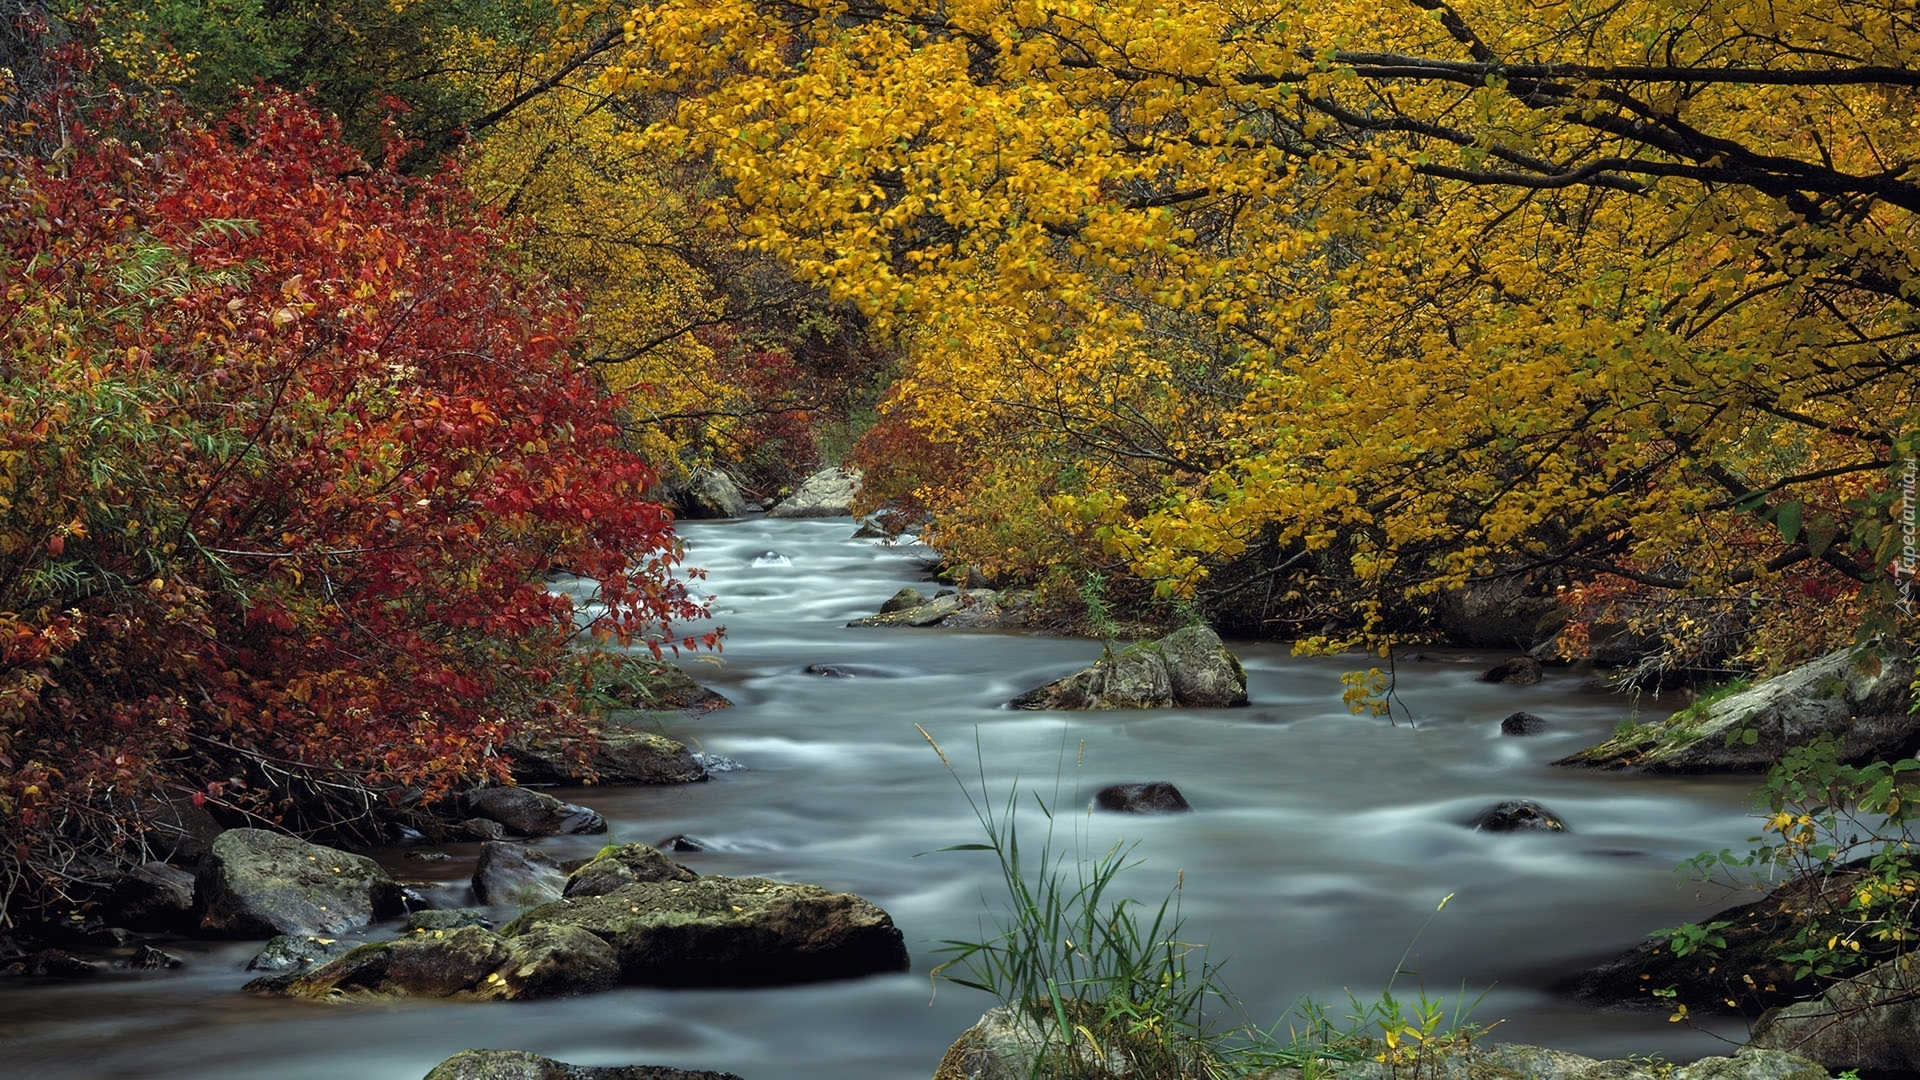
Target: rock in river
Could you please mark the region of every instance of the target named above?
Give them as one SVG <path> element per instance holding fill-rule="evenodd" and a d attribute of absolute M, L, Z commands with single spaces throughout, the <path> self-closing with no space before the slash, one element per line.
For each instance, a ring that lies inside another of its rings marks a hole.
<path fill-rule="evenodd" d="M 1540 662 L 1529 657 L 1516 657 L 1503 662 L 1484 672 L 1478 677 L 1480 682 L 1519 686 L 1532 685 L 1542 682 L 1544 669 Z"/>
<path fill-rule="evenodd" d="M 1209 627 L 1189 626 L 1151 643 L 1135 646 L 1117 654 L 1108 654 L 1086 669 L 1016 697 L 1009 705 L 1022 709 L 1091 709 L 1242 706 L 1248 703 L 1245 674 L 1238 661 Z"/>
<path fill-rule="evenodd" d="M 641 843 L 631 843 L 604 849 L 591 860 L 574 871 L 564 884 L 564 896 L 583 897 L 603 895 L 629 884 L 657 881 L 693 881 L 698 875 L 670 860 L 657 849 Z"/>
<path fill-rule="evenodd" d="M 567 784 L 585 781 L 607 785 L 639 785 L 691 783 L 707 779 L 706 771 L 682 743 L 655 733 L 608 725 L 582 739 L 534 732 L 507 748 L 515 781 L 525 784 Z"/>
<path fill-rule="evenodd" d="M 559 898 L 568 880 L 566 873 L 557 862 L 543 852 L 522 844 L 490 841 L 484 842 L 471 881 L 475 895 L 484 904 L 515 904 L 527 907 L 548 903 Z"/>
<path fill-rule="evenodd" d="M 1519 799 L 1501 802 L 1478 813 L 1466 823 L 1475 831 L 1492 832 L 1540 831 L 1561 832 L 1567 831 L 1567 826 L 1555 813 L 1534 800 Z"/>
<path fill-rule="evenodd" d="M 1528 712 L 1520 711 L 1510 715 L 1501 721 L 1501 734 L 1508 736 L 1529 736 L 1539 734 L 1547 729 L 1547 723 L 1542 718 Z"/>
<path fill-rule="evenodd" d="M 376 917 L 399 913 L 403 906 L 401 888 L 372 860 L 265 830 L 233 829 L 217 837 L 197 872 L 196 893 L 202 930 L 231 936 L 309 935 L 328 936 L 369 923 Z"/>
<path fill-rule="evenodd" d="M 1663 721 L 1635 726 L 1612 739 L 1555 763 L 1563 765 L 1668 772 L 1761 771 L 1780 761 L 1787 750 L 1827 733 L 1838 737 L 1843 761 L 1905 757 L 1920 740 L 1920 717 L 1908 712 L 1915 672 L 1913 662 L 1902 650 L 1881 646 L 1858 646 L 1838 651 L 1742 691 L 1677 712 Z"/>
<path fill-rule="evenodd" d="M 477 1049 L 463 1051 L 445 1060 L 428 1073 L 424 1080 L 742 1080 L 736 1074 L 651 1066 L 577 1066 L 542 1057 L 525 1051 Z"/>
<path fill-rule="evenodd" d="M 855 492 L 860 482 L 860 474 L 856 471 L 837 468 L 828 468 L 812 474 L 789 496 L 767 512 L 768 518 L 813 518 L 851 515 Z"/>
<path fill-rule="evenodd" d="M 618 954 L 622 982 L 656 986 L 759 986 L 843 978 L 907 969 L 908 955 L 900 932 L 885 912 L 859 897 L 814 886 L 761 879 L 711 876 L 688 881 L 635 882 L 598 896 L 566 898 L 522 915 L 501 932 L 510 938 L 543 926 L 577 926 L 605 940 Z"/>
<path fill-rule="evenodd" d="M 469 814 L 498 822 L 510 831 L 527 836 L 541 836 L 606 832 L 606 824 L 598 813 L 587 808 L 562 802 L 544 793 L 517 786 L 474 789 L 461 797 L 462 808 Z"/>
<path fill-rule="evenodd" d="M 1098 808 L 1111 811 L 1130 813 L 1165 813 L 1189 811 L 1191 807 L 1179 790 L 1171 783 L 1163 781 L 1115 784 L 1102 789 L 1096 795 L 1094 801 Z"/>

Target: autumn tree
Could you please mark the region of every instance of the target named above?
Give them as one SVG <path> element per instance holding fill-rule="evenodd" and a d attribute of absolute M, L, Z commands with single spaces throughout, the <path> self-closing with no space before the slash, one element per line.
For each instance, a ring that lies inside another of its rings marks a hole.
<path fill-rule="evenodd" d="M 1866 0 L 1536 6 L 1519 0 L 1223 3 L 667 3 L 632 7 L 624 77 L 681 96 L 656 140 L 713 155 L 754 241 L 920 343 L 913 422 L 934 439 L 959 430 L 1076 459 L 1098 482 L 1047 500 L 1090 543 L 1166 593 L 1206 592 L 1219 569 L 1260 551 L 1293 597 L 1333 600 L 1361 631 L 1387 631 L 1451 584 L 1529 568 L 1764 613 L 1774 651 L 1822 636 L 1807 615 L 1883 628 L 1893 608 L 1890 468 L 1912 451 L 1915 214 L 1913 14 Z M 969 345 L 983 319 L 1011 326 L 1009 363 L 982 363 Z"/>
<path fill-rule="evenodd" d="M 60 99 L 8 133 L 0 165 L 0 653 L 0 892 L 21 905 L 67 894 L 143 837 L 142 805 L 192 796 L 239 820 L 311 829 L 327 814 L 366 811 L 380 791 L 430 798 L 452 786 L 506 775 L 496 751 L 528 721 L 574 723 L 586 685 L 578 648 L 597 639 L 671 646 L 671 624 L 701 610 L 673 571 L 680 554 L 666 510 L 644 498 L 655 473 L 621 445 L 618 399 L 606 397 L 576 356 L 578 309 L 516 258 L 513 233 L 462 191 L 457 173 L 419 181 L 367 160 L 342 143 L 339 125 L 300 99 L 268 93 L 212 126 L 95 90 Z M 543 580 L 556 567 L 597 579 L 596 603 L 580 610 Z"/>

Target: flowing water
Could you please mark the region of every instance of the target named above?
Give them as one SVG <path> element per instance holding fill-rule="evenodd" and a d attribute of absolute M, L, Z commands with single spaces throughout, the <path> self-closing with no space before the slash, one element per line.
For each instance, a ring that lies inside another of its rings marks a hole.
<path fill-rule="evenodd" d="M 1207 941 L 1253 1017 L 1276 1020 L 1304 994 L 1336 1004 L 1378 994 L 1443 896 L 1454 896 L 1416 944 L 1395 990 L 1481 996 L 1472 1020 L 1500 1024 L 1495 1037 L 1603 1056 L 1660 1053 L 1675 1061 L 1723 1051 L 1723 1042 L 1650 1013 L 1592 1013 L 1545 993 L 1548 982 L 1727 901 L 1678 884 L 1673 865 L 1701 850 L 1740 846 L 1754 830 L 1742 800 L 1750 780 L 1602 775 L 1555 769 L 1547 763 L 1607 735 L 1627 706 L 1559 672 L 1525 689 L 1475 683 L 1480 663 L 1401 663 L 1399 691 L 1418 724 L 1352 717 L 1341 704 L 1338 673 L 1364 660 L 1293 658 L 1281 644 L 1238 643 L 1254 704 L 1244 709 L 1046 714 L 999 709 L 1014 694 L 1081 667 L 1100 653 L 1099 643 L 986 632 L 844 626 L 924 574 L 915 550 L 850 539 L 851 523 L 841 520 L 691 524 L 683 530 L 727 636 L 723 653 L 681 662 L 737 705 L 680 725 L 674 735 L 748 766 L 687 787 L 557 791 L 603 812 L 620 842 L 696 836 L 713 850 L 679 857 L 699 872 L 801 880 L 860 894 L 891 912 L 914 953 L 911 974 L 769 990 L 671 991 L 636 989 L 543 1003 L 342 1005 L 254 998 L 239 993 L 254 942 L 174 942 L 185 971 L 64 984 L 0 986 L 0 1076 L 416 1079 L 462 1047 L 517 1047 L 578 1064 L 656 1064 L 732 1071 L 750 1080 L 926 1080 L 948 1043 L 992 1003 L 975 990 L 929 983 L 939 940 L 975 936 L 997 890 L 989 855 L 928 851 L 981 838 L 965 798 L 914 724 L 936 737 L 965 781 L 998 802 L 1016 782 L 1069 809 L 1111 781 L 1172 780 L 1196 810 L 1175 816 L 1067 815 L 1096 850 L 1125 836 L 1143 864 L 1123 879 L 1135 896 L 1157 901 L 1183 871 L 1188 936 Z M 1486 804 L 1516 796 L 1541 800 L 1570 823 L 1569 834 L 1479 834 L 1460 823 Z M 433 879 L 455 904 L 476 850 L 465 846 L 441 863 L 381 855 L 402 880 Z M 1500 737 L 1497 721 L 1521 707 L 1550 721 L 1543 737 Z M 605 837 L 541 840 L 561 858 L 591 853 Z M 816 662 L 856 666 L 852 679 L 804 674 Z"/>

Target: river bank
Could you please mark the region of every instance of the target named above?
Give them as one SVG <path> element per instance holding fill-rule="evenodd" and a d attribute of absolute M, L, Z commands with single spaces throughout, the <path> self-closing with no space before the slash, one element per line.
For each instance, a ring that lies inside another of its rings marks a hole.
<path fill-rule="evenodd" d="M 917 555 L 851 538 L 846 520 L 685 525 L 692 564 L 705 567 L 729 639 L 719 656 L 684 666 L 737 703 L 671 732 L 698 749 L 738 759 L 749 769 L 674 788 L 571 788 L 554 793 L 602 813 L 619 842 L 697 836 L 712 850 L 679 856 L 698 872 L 815 882 L 869 898 L 894 916 L 914 957 L 911 974 L 752 992 L 620 989 L 594 997 L 528 1004 L 335 1006 L 248 998 L 237 992 L 257 943 L 176 941 L 183 971 L 62 986 L 0 985 L 0 1036 L 26 1076 L 196 1077 L 217 1061 L 224 1076 L 418 1078 L 451 1053 L 472 1046 L 512 1046 L 578 1064 L 654 1063 L 769 1077 L 925 1080 L 949 1044 L 990 1004 L 981 994 L 926 981 L 937 939 L 976 935 L 991 868 L 972 855 L 914 855 L 977 837 L 961 796 L 912 725 L 925 724 L 970 773 L 976 729 L 991 792 L 1036 785 L 1052 799 L 1065 745 L 1060 801 L 1074 803 L 1114 780 L 1172 779 L 1197 812 L 1162 819 L 1087 818 L 1094 845 L 1121 835 L 1140 840 L 1145 865 L 1125 879 L 1135 896 L 1159 896 L 1183 869 L 1189 928 L 1231 959 L 1225 975 L 1256 1017 L 1278 1018 L 1304 993 L 1335 1002 L 1376 992 L 1440 896 L 1458 894 L 1417 949 L 1430 992 L 1495 985 L 1473 1018 L 1504 1021 L 1494 1037 L 1606 1057 L 1659 1052 L 1672 1061 L 1725 1052 L 1722 1044 L 1653 1013 L 1593 1013 L 1542 990 L 1556 977 L 1619 953 L 1652 929 L 1699 916 L 1730 900 L 1679 888 L 1671 866 L 1701 850 L 1738 845 L 1754 830 L 1742 800 L 1750 779 L 1613 776 L 1555 770 L 1547 763 L 1606 737 L 1624 715 L 1625 703 L 1555 671 L 1531 688 L 1477 684 L 1480 662 L 1402 664 L 1401 692 L 1419 727 L 1349 716 L 1339 699 L 1342 658 L 1301 660 L 1277 645 L 1233 643 L 1246 665 L 1253 705 L 1239 710 L 1060 715 L 1008 712 L 998 705 L 1095 658 L 1098 643 L 971 631 L 846 628 L 921 574 Z M 1568 819 L 1567 835 L 1488 835 L 1460 824 L 1485 804 L 1534 797 Z M 447 846 L 448 861 L 408 860 L 405 847 L 378 853 L 390 873 L 460 892 L 478 844 Z M 1548 731 L 1523 740 L 1499 735 L 1500 720 L 1519 708 L 1543 717 Z M 560 859 L 589 855 L 607 836 L 537 840 Z M 815 663 L 856 664 L 872 673 L 837 679 L 805 673 Z"/>

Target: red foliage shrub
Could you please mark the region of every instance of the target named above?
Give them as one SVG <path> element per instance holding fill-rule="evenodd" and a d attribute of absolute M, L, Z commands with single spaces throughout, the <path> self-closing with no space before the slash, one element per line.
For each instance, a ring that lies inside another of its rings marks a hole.
<path fill-rule="evenodd" d="M 51 140 L 46 111 L 36 145 L 67 145 L 52 156 L 0 145 L 0 782 L 1 894 L 58 895 L 74 849 L 123 844 L 141 827 L 128 808 L 164 784 L 270 820 L 294 811 L 263 777 L 323 768 L 362 785 L 411 785 L 431 797 L 454 783 L 505 773 L 493 750 L 533 717 L 569 714 L 581 675 L 574 647 L 582 633 L 662 643 L 671 622 L 700 612 L 670 571 L 680 556 L 668 514 L 642 498 L 653 472 L 619 446 L 615 408 L 568 355 L 578 314 L 564 297 L 506 257 L 501 224 L 464 196 L 454 176 L 418 181 L 369 164 L 340 142 L 337 125 L 297 98 L 265 94 L 217 125 L 119 112 L 66 121 Z M 556 566 L 601 582 L 590 620 L 542 580 Z"/>

